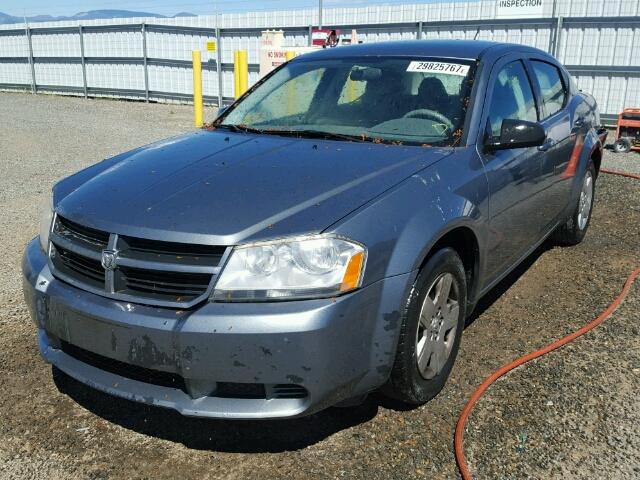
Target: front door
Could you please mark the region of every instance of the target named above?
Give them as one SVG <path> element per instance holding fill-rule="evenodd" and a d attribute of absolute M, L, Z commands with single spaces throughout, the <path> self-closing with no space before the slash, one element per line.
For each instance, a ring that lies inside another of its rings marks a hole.
<path fill-rule="evenodd" d="M 538 147 L 488 151 L 483 151 L 482 156 L 488 179 L 490 195 L 489 205 L 490 225 L 490 254 L 487 259 L 487 272 L 492 280 L 496 278 L 517 261 L 542 237 L 544 225 L 548 222 L 542 209 L 541 189 L 543 152 Z M 535 122 L 539 120 L 539 111 L 533 91 L 532 85 L 523 61 L 514 56 L 508 56 L 494 66 L 487 91 L 482 125 L 486 125 L 485 137 L 499 138 L 503 119 L 517 119 Z"/>

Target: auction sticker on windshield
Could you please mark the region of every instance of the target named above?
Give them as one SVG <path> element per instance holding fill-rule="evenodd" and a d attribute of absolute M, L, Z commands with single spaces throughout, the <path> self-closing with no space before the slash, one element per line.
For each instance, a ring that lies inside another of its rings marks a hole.
<path fill-rule="evenodd" d="M 453 63 L 437 62 L 411 61 L 407 68 L 407 72 L 435 73 L 439 73 L 463 76 L 465 76 L 469 73 L 470 65 L 457 64 Z"/>

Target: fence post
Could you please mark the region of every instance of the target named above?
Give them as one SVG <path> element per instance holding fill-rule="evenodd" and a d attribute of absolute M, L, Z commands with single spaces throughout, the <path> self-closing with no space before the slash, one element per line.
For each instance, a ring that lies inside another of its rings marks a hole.
<path fill-rule="evenodd" d="M 417 31 L 417 38 L 418 40 L 422 40 L 423 38 L 423 22 L 421 21 L 418 22 Z"/>
<path fill-rule="evenodd" d="M 313 44 L 313 29 L 312 25 L 309 25 L 308 28 L 308 46 L 312 46 Z"/>
<path fill-rule="evenodd" d="M 29 50 L 29 60 L 31 72 L 32 82 L 32 87 L 31 89 L 33 94 L 37 93 L 36 77 L 35 72 L 34 60 L 32 42 L 31 30 L 27 23 L 25 27 Z"/>
<path fill-rule="evenodd" d="M 79 29 L 79 33 L 80 51 L 81 61 L 83 80 L 83 87 L 84 97 L 86 98 L 88 97 L 87 78 L 86 74 L 85 53 L 83 35 L 83 28 L 80 24 L 78 28 Z"/>
<path fill-rule="evenodd" d="M 216 27 L 216 39 L 217 43 L 216 54 L 216 68 L 218 84 L 218 107 L 219 109 L 223 107 L 223 82 L 222 59 L 222 53 L 221 42 L 222 30 L 220 27 Z"/>
<path fill-rule="evenodd" d="M 552 54 L 554 57 L 558 58 L 560 48 L 560 44 L 563 25 L 563 18 L 562 16 L 558 16 L 557 20 L 555 37 L 554 44 L 554 48 Z"/>
<path fill-rule="evenodd" d="M 146 30 L 146 24 L 143 22 L 141 26 L 142 38 L 142 43 L 144 75 L 145 97 L 146 102 L 149 102 L 149 88 L 148 65 L 147 47 Z"/>
<path fill-rule="evenodd" d="M 201 54 L 200 50 L 193 50 L 192 54 L 193 70 L 193 87 L 194 109 L 194 123 L 197 128 L 202 127 L 203 123 L 203 107 L 202 84 L 202 73 Z"/>

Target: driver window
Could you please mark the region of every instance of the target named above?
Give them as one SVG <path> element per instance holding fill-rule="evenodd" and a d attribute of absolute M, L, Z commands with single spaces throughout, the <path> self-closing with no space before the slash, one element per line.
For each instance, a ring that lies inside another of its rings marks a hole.
<path fill-rule="evenodd" d="M 538 120 L 536 106 L 532 88 L 523 65 L 521 61 L 514 61 L 501 69 L 496 78 L 493 90 L 490 111 L 490 123 L 493 137 L 499 137 L 503 120 L 508 119 L 514 119 L 534 122 Z"/>

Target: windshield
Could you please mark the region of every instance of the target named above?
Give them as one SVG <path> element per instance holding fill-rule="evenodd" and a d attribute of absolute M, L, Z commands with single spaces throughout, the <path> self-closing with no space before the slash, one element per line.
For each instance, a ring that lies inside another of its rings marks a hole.
<path fill-rule="evenodd" d="M 379 58 L 371 58 L 295 61 L 284 65 L 240 102 L 230 109 L 214 126 L 276 135 L 321 136 L 327 138 L 424 145 L 456 145 L 460 138 L 473 78 L 472 62 L 466 60 L 410 58 Z"/>

